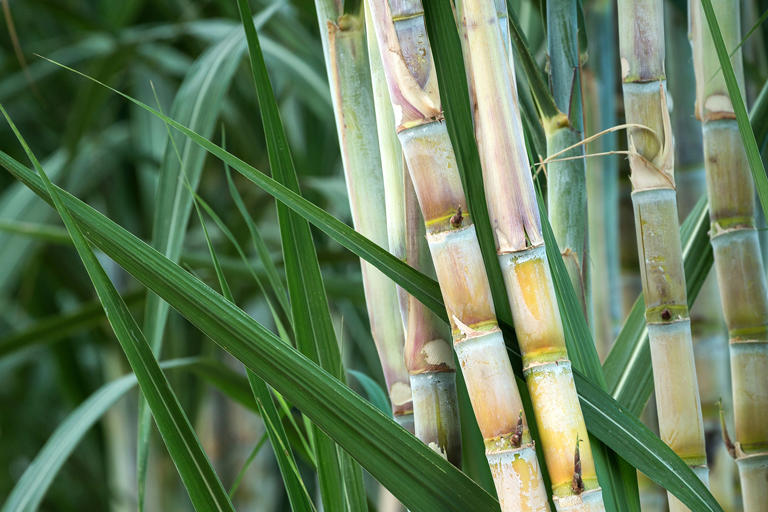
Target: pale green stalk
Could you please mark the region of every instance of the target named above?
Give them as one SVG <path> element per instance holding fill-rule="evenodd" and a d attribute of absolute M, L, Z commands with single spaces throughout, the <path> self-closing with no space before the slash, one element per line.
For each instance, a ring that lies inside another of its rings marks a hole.
<path fill-rule="evenodd" d="M 354 228 L 377 244 L 386 247 L 388 243 L 383 179 L 380 170 L 381 164 L 367 50 L 364 15 L 359 4 L 356 12 L 345 13 L 341 2 L 330 0 L 317 0 L 316 3 L 341 152 Z M 372 335 L 379 355 L 394 415 L 398 420 L 407 424 L 411 422 L 412 406 L 411 388 L 403 357 L 403 344 L 404 336 L 395 284 L 372 265 L 361 260 L 363 282 Z"/>
<path fill-rule="evenodd" d="M 400 142 L 426 225 L 426 235 L 451 327 L 454 344 L 480 431 L 485 441 L 486 453 L 502 509 L 506 511 L 548 510 L 547 497 L 514 375 L 495 315 L 490 288 L 473 222 L 469 215 L 456 159 L 444 121 L 433 60 L 425 25 L 421 2 L 417 0 L 371 0 L 370 6 Z M 496 13 L 492 10 L 494 27 L 498 27 Z"/>
<path fill-rule="evenodd" d="M 695 368 L 678 221 L 674 172 L 674 146 L 665 88 L 664 10 L 662 0 L 619 0 L 618 11 L 621 66 L 626 122 L 648 127 L 630 129 L 628 143 L 636 233 L 654 378 L 660 436 L 706 483 L 708 475 L 702 414 Z M 668 493 L 671 512 L 687 510 L 675 497 Z"/>
<path fill-rule="evenodd" d="M 715 53 L 714 45 L 699 1 L 690 3 L 691 34 L 696 76 L 697 115 L 703 124 L 704 152 L 710 208 L 711 229 L 710 234 L 723 311 L 729 335 L 734 417 L 734 442 L 731 450 L 738 464 L 745 512 L 764 510 L 768 501 L 768 292 L 755 222 L 754 186 L 732 105 Z M 727 50 L 735 48 L 741 41 L 740 18 L 740 2 L 733 0 L 713 3 Z M 744 94 L 744 71 L 740 49 L 732 58 L 734 71 Z"/>
<path fill-rule="evenodd" d="M 701 401 L 710 474 L 709 479 L 712 493 L 726 510 L 734 510 L 735 504 L 734 486 L 736 466 L 727 454 L 722 438 L 719 410 L 721 400 L 725 399 L 730 392 L 727 351 L 727 344 L 716 279 L 713 271 L 706 279 L 694 305 L 691 310 L 691 319 L 695 360 Z M 668 21 L 666 30 L 669 89 L 673 107 L 671 113 L 672 124 L 675 135 L 675 164 L 677 177 L 679 222 L 683 220 L 706 192 L 706 183 L 703 159 L 701 129 L 694 115 L 695 93 L 695 80 L 693 66 L 676 64 L 692 62 L 691 48 L 687 33 L 687 12 L 678 6 L 667 4 L 666 11 Z"/>
<path fill-rule="evenodd" d="M 604 156 L 586 159 L 587 180 L 589 255 L 589 275 L 599 277 L 590 281 L 590 323 L 592 327 L 599 356 L 604 361 L 618 332 L 622 319 L 622 299 L 619 278 L 619 204 L 618 181 L 619 172 L 617 156 Z M 617 125 L 615 76 L 617 72 L 616 30 L 615 3 L 610 0 L 598 0 L 585 4 L 588 38 L 591 49 L 584 73 L 584 100 L 586 128 L 590 135 Z M 587 145 L 587 150 L 590 154 L 610 152 L 616 149 L 618 136 L 615 132 L 609 132 Z"/>
<path fill-rule="evenodd" d="M 412 296 L 398 287 L 400 310 L 405 331 L 405 366 L 409 373 L 413 399 L 414 432 L 419 439 L 459 467 L 461 459 L 461 437 L 456 390 L 455 367 L 447 326 L 434 314 Z M 370 10 L 366 8 L 366 21 L 370 64 L 378 130 L 386 203 L 386 222 L 390 252 L 423 273 L 435 275 L 425 236 L 424 223 L 410 178 L 404 165 L 402 153 L 396 131 L 393 112 L 382 65 Z"/>
<path fill-rule="evenodd" d="M 559 155 L 562 150 L 580 142 L 583 137 L 583 120 L 577 18 L 578 0 L 548 0 L 546 4 L 547 34 L 547 49 L 549 57 L 550 81 L 553 99 L 561 114 L 544 122 L 547 145 L 547 156 L 558 154 L 560 159 L 585 155 L 583 145 Z M 547 164 L 547 208 L 550 222 L 573 285 L 581 301 L 586 315 L 589 292 L 588 268 L 587 198 L 585 159 L 577 158 L 572 160 L 554 161 Z"/>

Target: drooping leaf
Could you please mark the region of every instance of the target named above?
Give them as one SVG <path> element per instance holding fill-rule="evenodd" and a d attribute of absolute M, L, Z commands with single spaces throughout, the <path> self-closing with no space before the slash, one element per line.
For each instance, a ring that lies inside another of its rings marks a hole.
<path fill-rule="evenodd" d="M 159 295 L 215 342 L 238 359 L 282 394 L 337 442 L 411 510 L 425 511 L 438 510 L 494 510 L 498 505 L 488 494 L 455 468 L 350 389 L 280 339 L 226 299 L 170 260 L 84 203 L 58 188 L 65 204 L 88 235 L 90 241 L 143 283 Z M 44 199 L 49 199 L 41 180 L 31 171 L 0 151 L 0 162 L 17 177 Z"/>
<path fill-rule="evenodd" d="M 193 504 L 198 509 L 235 511 L 230 500 L 208 459 L 188 419 L 155 358 L 147 341 L 122 298 L 118 293 L 89 245 L 75 220 L 59 194 L 3 107 L 0 104 L 0 109 L 36 170 L 65 226 L 93 284 L 109 322 L 133 371 L 155 419 L 159 431 L 177 468 Z"/>

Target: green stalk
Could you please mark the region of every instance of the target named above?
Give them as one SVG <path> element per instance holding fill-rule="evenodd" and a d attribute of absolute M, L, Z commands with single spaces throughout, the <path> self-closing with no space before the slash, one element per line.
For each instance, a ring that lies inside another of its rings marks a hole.
<path fill-rule="evenodd" d="M 619 200 L 618 185 L 619 169 L 617 156 L 604 156 L 586 159 L 588 209 L 589 261 L 589 274 L 601 277 L 590 282 L 590 294 L 591 298 L 590 323 L 595 334 L 595 341 L 601 360 L 605 360 L 623 319 L 621 288 L 619 281 Z M 586 5 L 588 39 L 595 51 L 590 53 L 584 75 L 584 106 L 587 111 L 586 120 L 588 133 L 593 134 L 617 125 L 615 84 L 617 52 L 615 44 L 616 36 L 615 4 L 609 0 L 598 0 Z M 611 132 L 588 144 L 587 149 L 590 154 L 613 151 L 617 146 L 618 134 Z"/>
<path fill-rule="evenodd" d="M 372 0 L 370 5 L 399 139 L 426 225 L 426 235 L 451 327 L 453 339 L 478 425 L 485 441 L 486 453 L 502 509 L 506 511 L 548 510 L 547 497 L 514 375 L 494 311 L 490 287 L 474 225 L 468 210 L 454 151 L 445 125 L 421 2 L 417 0 Z M 496 28 L 496 12 L 492 11 Z"/>
<path fill-rule="evenodd" d="M 712 227 L 710 234 L 723 311 L 729 335 L 734 417 L 734 444 L 731 450 L 738 464 L 742 488 L 744 511 L 749 512 L 764 510 L 768 500 L 768 366 L 768 292 L 755 222 L 754 186 L 730 97 L 718 61 L 714 59 L 715 49 L 701 5 L 694 1 L 690 6 L 691 31 L 696 79 L 697 115 L 703 124 L 704 152 Z M 739 1 L 715 2 L 714 7 L 726 47 L 735 49 L 741 40 Z M 743 95 L 744 75 L 741 53 L 738 49 L 733 58 L 733 68 Z"/>
<path fill-rule="evenodd" d="M 548 156 L 553 155 L 581 141 L 583 137 L 582 103 L 577 20 L 577 0 L 550 0 L 546 2 L 547 14 L 547 50 L 549 55 L 550 77 L 553 98 L 560 113 L 554 119 L 546 119 L 544 123 Z M 587 203 L 586 171 L 584 159 L 577 158 L 572 160 L 554 161 L 547 164 L 547 208 L 550 222 L 573 285 L 581 301 L 586 316 L 589 290 L 588 271 Z M 559 155 L 557 159 L 584 156 L 584 146 L 578 147 Z"/>
<path fill-rule="evenodd" d="M 702 414 L 696 377 L 678 223 L 674 171 L 674 145 L 665 89 L 665 57 L 663 4 L 661 0 L 619 0 L 618 11 L 621 64 L 626 122 L 648 127 L 630 129 L 628 142 L 636 233 L 654 379 L 660 436 L 706 483 L 708 475 Z M 671 512 L 688 509 L 668 493 Z"/>
<path fill-rule="evenodd" d="M 355 12 L 345 12 L 340 3 L 330 0 L 317 0 L 316 3 L 340 146 L 354 229 L 382 247 L 388 246 L 383 178 L 379 171 L 381 164 L 367 50 L 364 16 L 359 4 Z M 361 260 L 362 276 L 372 335 L 379 355 L 394 416 L 404 425 L 410 424 L 413 409 L 409 377 L 403 361 L 403 344 L 404 336 L 395 284 L 372 265 Z"/>
<path fill-rule="evenodd" d="M 464 38 L 465 62 L 473 96 L 475 132 L 481 162 L 489 215 L 519 344 L 523 358 L 523 370 L 530 394 L 552 487 L 554 501 L 558 511 L 604 510 L 601 490 L 598 483 L 587 431 L 577 396 L 553 283 L 547 259 L 523 132 L 511 53 L 496 22 L 497 10 L 493 0 L 462 0 L 455 3 Z"/>
<path fill-rule="evenodd" d="M 461 463 L 461 434 L 458 410 L 454 361 L 446 325 L 433 313 L 420 302 L 401 288 L 397 287 L 402 321 L 405 328 L 405 365 L 410 377 L 413 400 L 414 432 L 419 439 L 459 467 Z M 370 10 L 366 8 L 366 20 L 369 55 L 383 174 L 386 204 L 386 222 L 390 252 L 423 273 L 434 277 L 434 268 L 431 262 L 425 235 L 424 224 L 414 189 L 406 169 L 396 131 L 393 112 L 382 65 Z"/>
<path fill-rule="evenodd" d="M 730 393 L 728 370 L 727 345 L 717 283 L 713 272 L 706 279 L 691 311 L 691 320 L 695 361 L 701 401 L 707 452 L 710 456 L 708 463 L 710 471 L 709 480 L 712 493 L 726 510 L 733 510 L 735 497 L 734 488 L 736 466 L 728 455 L 723 443 L 720 425 L 720 401 Z M 675 158 L 678 188 L 679 220 L 683 221 L 706 191 L 706 183 L 700 126 L 695 117 L 695 80 L 693 66 L 672 64 L 692 61 L 691 48 L 687 33 L 688 23 L 686 11 L 678 6 L 667 3 L 666 10 L 668 21 L 666 30 L 669 90 L 673 106 L 671 117 L 675 142 Z"/>

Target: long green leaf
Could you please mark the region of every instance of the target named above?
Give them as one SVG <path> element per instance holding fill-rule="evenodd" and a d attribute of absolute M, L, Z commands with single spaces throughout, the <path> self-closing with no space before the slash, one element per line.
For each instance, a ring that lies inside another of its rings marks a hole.
<path fill-rule="evenodd" d="M 246 369 L 248 381 L 263 421 L 273 449 L 289 500 L 292 510 L 308 512 L 315 510 L 314 506 L 302 479 L 295 461 L 289 447 L 289 442 L 278 412 L 269 390 L 264 381 L 250 371 Z M 235 303 L 231 290 L 223 271 L 210 238 L 205 220 L 202 213 L 200 205 L 204 205 L 207 212 L 213 216 L 220 228 L 226 228 L 210 207 L 196 194 L 184 176 L 185 183 L 192 197 L 194 206 L 220 287 L 222 295 L 230 302 Z M 179 159 L 181 159 L 173 138 L 170 138 Z M 170 132 L 170 127 L 165 126 Z"/>
<path fill-rule="evenodd" d="M 717 54 L 734 111 L 744 147 L 755 184 L 756 189 L 765 218 L 768 218 L 768 180 L 757 143 L 735 73 L 718 24 L 711 0 L 701 0 L 702 5 Z"/>
<path fill-rule="evenodd" d="M 56 428 L 22 474 L 3 504 L 2 511 L 36 510 L 57 474 L 88 431 L 117 401 L 137 385 L 135 374 L 130 374 L 107 383 L 103 385 L 71 412 Z M 248 385 L 244 378 L 220 363 L 210 360 L 198 358 L 184 358 L 161 362 L 160 366 L 164 371 L 182 369 L 190 371 L 201 376 L 230 398 L 255 411 L 256 405 L 248 389 Z"/>
<path fill-rule="evenodd" d="M 136 377 L 131 374 L 105 384 L 71 412 L 49 437 L 45 444 L 26 469 L 3 504 L 3 512 L 36 510 L 57 473 L 89 429 L 123 396 L 136 385 Z M 196 364 L 191 360 L 180 360 L 160 365 L 164 368 L 175 366 L 180 367 Z"/>
<path fill-rule="evenodd" d="M 291 300 L 292 322 L 299 350 L 343 383 L 345 378 L 338 344 L 333 327 L 315 246 L 308 221 L 278 202 L 277 207 L 289 295 Z M 247 0 L 236 0 L 247 39 L 252 73 L 267 145 L 268 157 L 272 173 L 276 180 L 294 192 L 300 194 L 299 184 L 290 149 L 269 78 L 249 5 Z M 342 510 L 346 506 L 353 510 L 367 509 L 360 467 L 345 454 L 337 451 L 335 443 L 316 427 L 314 434 L 318 476 L 324 508 L 328 510 Z"/>
<path fill-rule="evenodd" d="M 184 483 L 193 504 L 197 509 L 235 511 L 229 498 L 211 465 L 190 423 L 162 371 L 138 325 L 93 252 L 76 222 L 59 194 L 3 107 L 0 104 L 0 109 L 37 171 L 67 229 L 81 259 L 92 281 L 110 324 L 125 354 L 151 410 L 164 441 Z"/>
<path fill-rule="evenodd" d="M 439 286 L 434 280 L 406 264 L 344 223 L 329 214 L 319 207 L 260 171 L 184 125 L 124 93 L 97 81 L 101 85 L 156 116 L 191 139 L 211 154 L 227 164 L 269 194 L 309 221 L 326 234 L 359 257 L 364 259 L 379 269 L 443 319 L 447 321 L 446 315 Z M 89 80 L 94 79 L 72 68 L 64 67 L 68 70 Z M 50 61 L 53 65 L 62 66 L 58 63 Z M 6 154 L 3 160 L 8 161 Z"/>
<path fill-rule="evenodd" d="M 156 197 L 152 235 L 152 245 L 172 260 L 178 263 L 192 206 L 191 192 L 184 185 L 189 182 L 193 191 L 197 188 L 202 171 L 206 153 L 187 138 L 174 133 L 171 144 L 167 144 L 159 179 Z M 245 47 L 243 33 L 234 26 L 225 38 L 215 44 L 200 56 L 187 74 L 174 100 L 171 110 L 171 115 L 208 137 L 212 134 L 224 101 L 224 97 L 241 59 Z M 161 354 L 169 306 L 153 294 L 149 293 L 145 308 L 143 329 L 156 356 Z M 137 465 L 139 510 L 143 509 L 150 436 L 150 418 L 144 401 L 140 398 L 137 443 Z M 273 8 L 260 15 L 259 23 L 265 23 L 277 9 Z"/>
<path fill-rule="evenodd" d="M 498 505 L 488 494 L 455 468 L 346 386 L 288 345 L 241 310 L 186 271 L 137 238 L 70 194 L 59 189 L 64 202 L 88 235 L 92 243 L 165 300 L 214 341 L 238 359 L 282 394 L 345 449 L 375 477 L 412 510 L 422 511 L 443 510 L 494 510 Z M 46 200 L 50 199 L 39 176 L 0 151 L 0 162 L 20 180 Z"/>

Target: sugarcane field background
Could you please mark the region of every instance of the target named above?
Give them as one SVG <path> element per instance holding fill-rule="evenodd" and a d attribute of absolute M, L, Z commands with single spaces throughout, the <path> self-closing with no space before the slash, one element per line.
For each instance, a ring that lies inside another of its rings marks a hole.
<path fill-rule="evenodd" d="M 0 168 L 0 506 L 2 511 L 418 511 L 589 512 L 768 511 L 768 182 L 768 0 L 0 0 Z"/>

